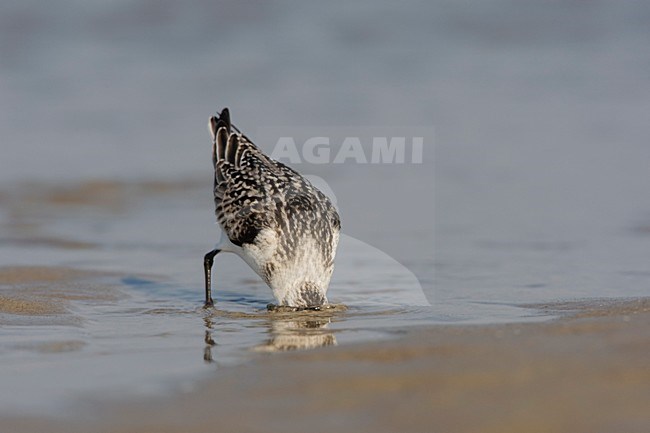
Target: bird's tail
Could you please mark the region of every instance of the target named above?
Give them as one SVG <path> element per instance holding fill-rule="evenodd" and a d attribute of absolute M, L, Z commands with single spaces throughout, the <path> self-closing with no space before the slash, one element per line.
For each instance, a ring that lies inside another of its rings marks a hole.
<path fill-rule="evenodd" d="M 231 135 L 231 126 L 230 116 L 228 108 L 224 108 L 218 116 L 212 116 L 209 121 L 209 130 L 211 134 L 213 142 L 212 151 L 213 163 L 216 167 L 217 162 L 226 158 L 226 156 L 229 139 Z"/>

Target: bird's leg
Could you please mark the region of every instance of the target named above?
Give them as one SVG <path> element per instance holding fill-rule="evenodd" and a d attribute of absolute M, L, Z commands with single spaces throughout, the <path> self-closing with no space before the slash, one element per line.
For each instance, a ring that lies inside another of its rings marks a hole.
<path fill-rule="evenodd" d="M 220 251 L 219 249 L 214 249 L 206 254 L 204 257 L 204 265 L 205 287 L 205 307 L 210 307 L 214 305 L 211 295 L 211 275 L 214 258 Z"/>

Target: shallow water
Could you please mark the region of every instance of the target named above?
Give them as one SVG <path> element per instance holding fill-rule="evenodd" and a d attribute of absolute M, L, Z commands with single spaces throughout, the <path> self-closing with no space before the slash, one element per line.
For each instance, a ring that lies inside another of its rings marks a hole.
<path fill-rule="evenodd" d="M 202 253 L 211 246 L 205 239 L 214 239 L 218 232 L 211 220 L 210 202 L 204 203 L 206 192 L 201 183 L 150 184 L 92 183 L 52 187 L 43 185 L 15 188 L 4 204 L 7 215 L 3 232 L 13 236 L 2 240 L 2 250 L 20 277 L 2 283 L 0 301 L 25 296 L 48 305 L 59 305 L 47 293 L 55 293 L 67 302 L 45 314 L 5 310 L 1 315 L 0 358 L 3 385 L 17 392 L 0 393 L 0 405 L 5 411 L 35 414 L 71 413 L 83 401 L 101 397 L 139 396 L 186 389 L 220 368 L 252 360 L 263 353 L 347 344 L 396 336 L 404 327 L 437 323 L 483 323 L 516 320 L 540 320 L 547 317 L 522 308 L 501 303 L 447 302 L 431 306 L 419 281 L 412 272 L 385 253 L 351 236 L 343 235 L 329 297 L 335 307 L 324 311 L 293 313 L 267 311 L 267 304 L 274 301 L 269 288 L 236 257 L 222 254 L 215 260 L 214 309 L 203 309 Z M 62 278 L 40 281 L 38 276 L 61 268 Z M 89 274 L 66 276 L 67 269 L 86 270 Z M 49 266 L 34 270 L 26 266 Z"/>
<path fill-rule="evenodd" d="M 517 305 L 581 298 L 644 296 L 650 294 L 650 216 L 649 82 L 647 49 L 649 8 L 646 4 L 466 2 L 454 1 L 401 6 L 384 3 L 341 5 L 346 14 L 329 4 L 302 6 L 188 1 L 182 7 L 139 1 L 68 3 L 47 10 L 33 1 L 3 2 L 0 18 L 0 129 L 0 265 L 62 267 L 96 272 L 79 282 L 45 284 L 60 291 L 94 288 L 105 296 L 65 301 L 66 314 L 32 315 L 0 314 L 0 409 L 11 412 L 52 413 L 103 396 L 141 395 L 185 389 L 223 366 L 246 362 L 270 351 L 357 342 L 388 337 L 411 325 L 542 320 L 548 317 Z M 329 300 L 349 307 L 347 311 L 295 320 L 266 313 L 271 291 L 235 256 L 220 255 L 215 262 L 217 310 L 202 310 L 202 256 L 217 240 L 212 207 L 207 117 L 228 104 L 236 124 L 269 153 L 280 136 L 329 136 L 335 150 L 347 136 L 369 136 L 425 136 L 423 164 L 293 164 L 299 171 L 320 177 L 336 197 L 343 223 L 343 234 Z M 0 280 L 0 294 L 17 288 Z"/>

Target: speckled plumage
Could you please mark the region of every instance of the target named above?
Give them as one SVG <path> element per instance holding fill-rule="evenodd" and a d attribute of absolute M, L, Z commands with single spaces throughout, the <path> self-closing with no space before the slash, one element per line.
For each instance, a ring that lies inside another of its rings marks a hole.
<path fill-rule="evenodd" d="M 215 250 L 206 255 L 206 304 L 211 304 L 210 291 L 210 273 L 212 257 L 222 250 L 237 253 L 269 285 L 279 305 L 298 307 L 316 307 L 327 303 L 326 295 L 333 269 L 340 228 L 340 220 L 336 210 L 328 198 L 293 169 L 268 157 L 244 135 L 231 125 L 229 112 L 226 107 L 218 117 L 211 117 L 209 127 L 213 138 L 214 196 L 217 221 L 225 235 Z"/>

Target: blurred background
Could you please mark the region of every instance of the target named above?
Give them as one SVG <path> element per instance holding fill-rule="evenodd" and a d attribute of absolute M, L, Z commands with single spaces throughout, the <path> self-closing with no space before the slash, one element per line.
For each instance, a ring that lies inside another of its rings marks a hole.
<path fill-rule="evenodd" d="M 359 1 L 313 3 L 249 1 L 84 0 L 48 3 L 32 0 L 6 1 L 0 7 L 0 182 L 6 187 L 23 182 L 69 182 L 89 179 L 191 181 L 205 182 L 205 225 L 212 224 L 209 151 L 206 122 L 209 115 L 227 105 L 231 108 L 234 121 L 268 152 L 275 138 L 255 135 L 266 128 L 333 130 L 337 128 L 434 128 L 435 143 L 425 142 L 425 164 L 363 168 L 353 164 L 342 167 L 297 168 L 306 173 L 315 172 L 327 181 L 339 200 L 345 232 L 392 254 L 416 273 L 431 298 L 523 301 L 556 297 L 638 294 L 650 286 L 649 248 L 650 114 L 650 4 L 643 2 L 569 1 Z"/>
<path fill-rule="evenodd" d="M 44 8 L 42 1 L 3 1 L 0 27 L 2 75 L 3 178 L 34 178 L 172 176 L 210 169 L 205 157 L 208 115 L 229 105 L 236 123 L 243 126 L 300 125 L 431 125 L 434 121 L 434 106 L 435 68 L 446 74 L 456 69 L 440 63 L 435 46 L 445 47 L 435 36 L 436 9 L 423 2 L 406 8 L 377 3 L 347 3 L 305 6 L 298 2 L 232 1 L 90 1 L 64 1 Z"/>

